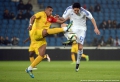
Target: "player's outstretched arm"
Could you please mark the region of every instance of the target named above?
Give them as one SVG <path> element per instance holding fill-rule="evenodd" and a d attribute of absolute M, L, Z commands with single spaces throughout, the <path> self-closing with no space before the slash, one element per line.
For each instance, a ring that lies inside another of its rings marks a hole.
<path fill-rule="evenodd" d="M 32 24 L 33 26 L 34 21 L 36 18 L 36 16 L 32 16 L 30 19 L 29 24 L 30 22 L 28 29 L 29 30 L 33 29 L 32 28 Z"/>
<path fill-rule="evenodd" d="M 27 39 L 23 41 L 24 44 L 30 40 L 30 37 L 27 38 Z"/>
<path fill-rule="evenodd" d="M 98 35 L 100 35 L 100 31 L 99 31 L 97 26 L 96 23 L 95 19 L 93 18 L 92 17 L 91 21 L 94 27 L 94 32 Z"/>

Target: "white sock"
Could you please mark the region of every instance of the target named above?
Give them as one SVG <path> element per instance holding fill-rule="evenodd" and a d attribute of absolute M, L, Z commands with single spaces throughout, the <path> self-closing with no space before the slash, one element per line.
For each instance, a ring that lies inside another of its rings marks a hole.
<path fill-rule="evenodd" d="M 30 66 L 29 65 L 28 70 L 32 70 L 33 68 Z"/>
<path fill-rule="evenodd" d="M 63 27 L 64 32 L 68 31 L 67 30 L 67 27 Z"/>
<path fill-rule="evenodd" d="M 83 48 L 82 50 L 78 50 L 77 56 L 77 60 L 76 64 L 80 64 L 81 55 L 83 54 Z"/>

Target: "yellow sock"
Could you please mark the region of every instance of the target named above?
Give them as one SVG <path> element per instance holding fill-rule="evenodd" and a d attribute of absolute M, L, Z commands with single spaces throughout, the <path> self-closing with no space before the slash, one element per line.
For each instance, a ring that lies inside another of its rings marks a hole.
<path fill-rule="evenodd" d="M 30 66 L 33 68 L 39 64 L 43 59 L 43 57 L 39 55 L 38 57 L 37 55 L 37 57 Z"/>
<path fill-rule="evenodd" d="M 45 56 L 44 54 L 44 59 L 47 58 L 46 54 Z"/>
<path fill-rule="evenodd" d="M 81 55 L 83 56 L 81 57 L 86 58 L 86 55 L 84 54 Z"/>
<path fill-rule="evenodd" d="M 50 29 L 47 29 L 47 33 L 50 34 L 54 34 L 62 32 L 64 32 L 63 28 L 54 28 Z"/>
<path fill-rule="evenodd" d="M 31 64 L 34 60 L 34 57 L 29 57 Z"/>
<path fill-rule="evenodd" d="M 71 54 L 71 58 L 73 62 L 77 61 L 75 59 L 75 54 Z"/>

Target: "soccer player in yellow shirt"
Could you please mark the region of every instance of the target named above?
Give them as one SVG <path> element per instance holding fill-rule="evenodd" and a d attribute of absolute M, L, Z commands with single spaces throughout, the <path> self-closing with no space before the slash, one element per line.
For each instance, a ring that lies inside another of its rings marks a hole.
<path fill-rule="evenodd" d="M 73 41 L 71 49 L 71 55 L 72 63 L 70 64 L 76 64 L 75 54 L 77 54 L 78 50 L 78 43 L 77 45 L 76 41 Z M 81 58 L 82 57 L 86 59 L 86 61 L 89 61 L 89 56 L 88 55 L 82 54 Z"/>
<path fill-rule="evenodd" d="M 27 28 L 32 31 L 34 39 L 37 41 L 37 45 L 36 45 L 38 49 L 39 53 L 39 54 L 35 60 L 33 62 L 26 70 L 26 72 L 31 76 L 29 77 L 34 78 L 34 76 L 32 72 L 33 68 L 36 66 L 42 61 L 45 54 L 47 43 L 45 38 L 47 35 L 54 34 L 58 33 L 63 32 L 69 31 L 72 24 L 72 21 L 70 24 L 69 23 L 67 27 L 59 28 L 55 28 L 51 29 L 49 28 L 51 24 L 52 23 L 56 23 L 54 22 L 60 23 L 64 23 L 62 22 L 66 21 L 59 18 L 58 19 L 53 17 L 52 15 L 51 17 L 53 10 L 54 9 L 50 6 L 47 6 L 44 11 L 39 12 L 33 15 L 30 19 L 30 26 Z"/>
<path fill-rule="evenodd" d="M 39 54 L 36 41 L 34 39 L 31 34 L 31 31 L 29 31 L 29 35 L 30 37 L 25 40 L 24 43 L 24 44 L 29 41 L 30 41 L 29 52 L 29 57 L 31 64 L 34 60 L 35 53 L 37 57 Z M 48 54 L 45 54 L 44 56 L 44 60 L 46 57 L 49 63 L 50 62 L 50 58 Z M 36 68 L 36 67 L 32 69 L 34 70 L 38 69 Z"/>

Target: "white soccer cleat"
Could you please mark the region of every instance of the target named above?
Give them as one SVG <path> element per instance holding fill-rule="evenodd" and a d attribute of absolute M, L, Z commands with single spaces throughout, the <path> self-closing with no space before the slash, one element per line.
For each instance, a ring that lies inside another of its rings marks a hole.
<path fill-rule="evenodd" d="M 52 61 L 51 60 L 48 54 L 46 54 L 48 62 Z"/>
<path fill-rule="evenodd" d="M 77 72 L 79 71 L 79 68 L 74 70 Z"/>

